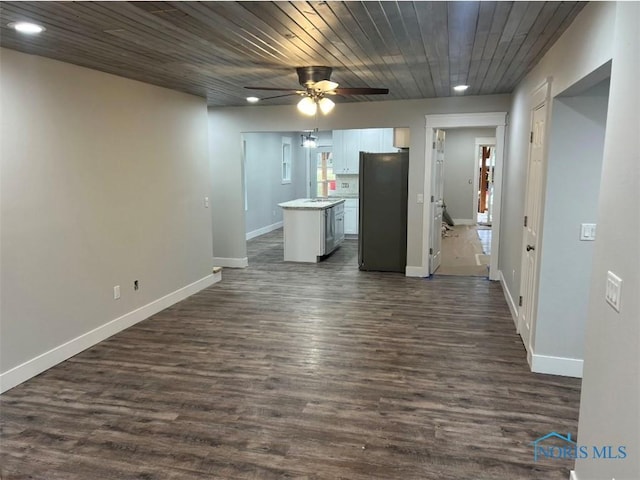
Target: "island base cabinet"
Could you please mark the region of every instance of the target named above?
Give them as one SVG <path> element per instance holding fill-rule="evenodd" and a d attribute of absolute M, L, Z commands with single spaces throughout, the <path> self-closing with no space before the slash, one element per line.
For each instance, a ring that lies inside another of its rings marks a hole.
<path fill-rule="evenodd" d="M 324 210 L 314 210 L 284 209 L 283 213 L 284 227 L 284 261 L 318 263 L 318 257 L 324 256 L 325 223 Z"/>

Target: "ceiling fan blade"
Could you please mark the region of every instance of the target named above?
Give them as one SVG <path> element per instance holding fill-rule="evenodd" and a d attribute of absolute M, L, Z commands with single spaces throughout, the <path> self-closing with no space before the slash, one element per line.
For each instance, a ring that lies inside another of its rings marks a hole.
<path fill-rule="evenodd" d="M 314 90 L 318 90 L 324 92 L 335 90 L 338 86 L 339 85 L 338 83 L 327 80 L 322 80 L 312 84 L 311 88 Z"/>
<path fill-rule="evenodd" d="M 339 95 L 367 95 L 388 94 L 390 89 L 384 88 L 372 88 L 363 87 L 359 88 L 336 88 L 335 93 Z"/>
<path fill-rule="evenodd" d="M 251 90 L 276 91 L 288 91 L 293 93 L 294 92 L 298 92 L 298 90 L 290 88 L 285 88 L 265 87 L 260 87 L 246 86 L 243 88 Z"/>
<path fill-rule="evenodd" d="M 299 93 L 295 92 L 297 93 L 291 93 L 280 95 L 265 97 L 260 99 L 260 101 L 272 99 L 277 98 L 285 97 L 290 96 L 299 95 Z"/>

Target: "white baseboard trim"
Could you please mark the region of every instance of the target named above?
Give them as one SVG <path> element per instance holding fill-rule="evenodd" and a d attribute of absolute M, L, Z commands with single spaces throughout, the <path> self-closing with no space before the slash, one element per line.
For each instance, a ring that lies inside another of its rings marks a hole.
<path fill-rule="evenodd" d="M 221 280 L 221 272 L 207 276 L 115 319 L 104 324 L 15 367 L 5 372 L 0 375 L 0 394 L 24 382 L 37 375 L 125 329 L 167 308 L 176 303 Z"/>
<path fill-rule="evenodd" d="M 579 359 L 541 355 L 533 353 L 531 360 L 531 366 L 532 372 L 556 375 L 579 378 L 582 378 L 583 372 L 583 360 Z"/>
<path fill-rule="evenodd" d="M 423 267 L 410 266 L 406 266 L 405 271 L 405 276 L 410 277 L 427 277 L 429 276 L 429 272 Z"/>
<path fill-rule="evenodd" d="M 246 240 L 249 240 L 264 234 L 269 233 L 273 231 L 283 227 L 283 221 L 278 222 L 246 233 Z"/>
<path fill-rule="evenodd" d="M 472 219 L 453 219 L 454 224 L 457 225 L 475 225 L 478 223 Z"/>
<path fill-rule="evenodd" d="M 571 470 L 570 473 L 570 480 L 579 480 L 578 476 L 577 475 L 574 470 Z"/>
<path fill-rule="evenodd" d="M 499 277 L 499 281 L 502 287 L 504 295 L 512 317 L 517 332 L 518 328 L 518 308 L 508 287 L 502 271 L 500 270 L 498 271 Z"/>
<path fill-rule="evenodd" d="M 213 257 L 213 261 L 215 266 L 227 267 L 232 268 L 246 268 L 248 265 L 248 257 L 237 258 Z"/>

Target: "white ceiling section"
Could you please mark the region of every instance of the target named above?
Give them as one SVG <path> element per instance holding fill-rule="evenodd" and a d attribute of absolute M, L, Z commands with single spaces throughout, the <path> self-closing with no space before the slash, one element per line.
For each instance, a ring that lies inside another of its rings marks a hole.
<path fill-rule="evenodd" d="M 360 96 L 338 97 L 337 102 L 443 97 L 460 94 L 453 91 L 455 84 L 471 85 L 464 95 L 509 93 L 563 32 L 584 6 L 586 2 L 417 2 L 399 1 L 365 2 L 3 2 L 0 7 L 0 43 L 3 47 L 50 58 L 205 97 L 210 106 L 244 106 L 248 95 L 268 96 L 268 92 L 252 92 L 242 87 L 249 85 L 289 88 L 298 87 L 295 66 L 325 65 L 335 68 L 331 79 L 344 87 L 379 87 L 391 89 L 387 96 Z M 8 24 L 22 20 L 34 21 L 46 27 L 46 31 L 36 37 L 16 33 Z M 286 97 L 262 101 L 266 105 L 294 103 L 295 98 Z"/>

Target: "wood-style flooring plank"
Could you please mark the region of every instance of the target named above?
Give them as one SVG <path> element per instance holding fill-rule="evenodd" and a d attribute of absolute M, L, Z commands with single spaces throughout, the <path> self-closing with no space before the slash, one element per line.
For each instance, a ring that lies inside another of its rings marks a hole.
<path fill-rule="evenodd" d="M 0 471 L 2 480 L 254 479 L 445 480 L 566 480 L 571 460 L 534 461 L 530 442 L 551 431 L 576 433 L 580 387 L 580 380 L 531 373 L 499 284 L 475 277 L 408 278 L 394 273 L 360 272 L 357 268 L 357 241 L 349 240 L 320 264 L 284 263 L 281 229 L 248 242 L 250 266 L 245 270 L 224 269 L 223 281 L 114 336 L 0 396 Z"/>

